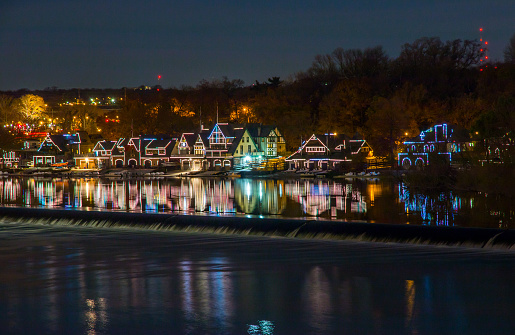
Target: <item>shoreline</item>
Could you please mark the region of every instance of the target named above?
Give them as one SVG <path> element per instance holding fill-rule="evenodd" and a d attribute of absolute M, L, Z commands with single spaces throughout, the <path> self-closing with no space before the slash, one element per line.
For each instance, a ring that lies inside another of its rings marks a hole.
<path fill-rule="evenodd" d="M 175 171 L 165 172 L 158 169 L 144 169 L 112 168 L 103 170 L 99 169 L 55 169 L 48 167 L 42 168 L 32 168 L 10 172 L 6 171 L 0 171 L 0 177 L 6 178 L 11 177 L 17 177 L 26 178 L 30 177 L 41 178 L 96 178 L 119 179 L 146 178 L 156 178 L 160 179 L 167 178 L 256 178 L 279 179 L 352 179 L 357 178 L 370 179 L 388 177 L 398 177 L 400 171 L 394 170 L 381 170 L 376 174 L 338 174 L 332 171 L 316 172 L 302 172 L 286 170 L 280 171 L 235 171 L 231 170 L 225 171 Z"/>

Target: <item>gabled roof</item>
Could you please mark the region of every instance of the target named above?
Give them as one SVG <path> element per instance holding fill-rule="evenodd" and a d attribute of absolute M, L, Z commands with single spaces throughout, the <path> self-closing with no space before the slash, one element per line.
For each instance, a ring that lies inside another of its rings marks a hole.
<path fill-rule="evenodd" d="M 286 158 L 286 160 L 298 159 L 302 159 L 308 157 L 303 155 L 302 153 L 306 147 L 321 147 L 325 148 L 325 154 L 321 153 L 317 155 L 311 154 L 309 155 L 309 159 L 327 158 L 331 151 L 321 140 L 323 137 L 323 135 L 319 135 L 313 134 L 307 141 L 303 142 L 302 146 L 293 154 Z"/>
<path fill-rule="evenodd" d="M 234 131 L 238 129 L 243 129 L 242 125 L 235 124 L 221 123 L 217 123 L 213 128 L 208 137 L 209 139 L 214 130 L 218 127 L 222 133 L 226 138 L 233 138 L 234 136 Z"/>
<path fill-rule="evenodd" d="M 423 131 L 418 135 L 411 139 L 404 142 L 404 144 L 422 143 L 439 142 L 465 142 L 470 140 L 470 135 L 468 131 L 458 126 L 443 123 L 441 124 L 436 124 L 429 128 Z"/>
<path fill-rule="evenodd" d="M 41 150 L 41 149 L 46 142 L 50 142 L 51 143 L 60 151 L 64 151 L 67 149 L 67 145 L 70 144 L 79 143 L 78 140 L 78 135 L 74 134 L 73 135 L 67 134 L 52 135 L 48 134 L 41 144 L 39 149 L 37 150 Z"/>
<path fill-rule="evenodd" d="M 340 146 L 342 146 L 346 147 L 347 144 L 350 139 L 351 138 L 344 134 L 337 134 L 337 135 L 330 133 L 332 134 L 328 134 L 318 135 L 318 138 L 332 151 L 333 151 Z M 337 150 L 340 151 L 341 149 Z"/>
<path fill-rule="evenodd" d="M 117 142 L 115 141 L 110 141 L 104 140 L 97 142 L 97 143 L 93 149 L 93 151 L 110 151 L 114 149 Z"/>
<path fill-rule="evenodd" d="M 253 138 L 264 137 L 268 137 L 270 133 L 276 129 L 276 127 L 272 125 L 264 125 L 257 123 L 250 123 L 246 125 L 246 128 L 249 132 L 250 136 L 255 137 Z"/>
<path fill-rule="evenodd" d="M 174 141 L 170 140 L 161 139 L 158 139 L 154 140 L 150 140 L 150 141 L 146 146 L 147 149 L 162 149 L 166 148 L 171 145 L 173 148 Z"/>
<path fill-rule="evenodd" d="M 65 139 L 63 135 L 49 135 L 48 138 L 60 151 L 63 151 L 66 147 L 66 143 Z"/>
<path fill-rule="evenodd" d="M 228 149 L 228 153 L 233 154 L 236 150 L 241 141 L 242 138 L 246 131 L 247 130 L 241 129 L 235 129 L 233 135 L 234 135 L 234 139 L 231 144 L 231 145 Z M 252 144 L 253 143 L 255 147 L 255 144 L 251 137 Z"/>
<path fill-rule="evenodd" d="M 142 140 L 139 138 L 132 138 L 128 141 L 127 145 L 131 145 L 135 147 L 136 151 L 140 152 L 141 150 L 142 144 Z"/>
<path fill-rule="evenodd" d="M 194 145 L 198 137 L 198 135 L 193 133 L 183 133 L 180 140 L 182 142 L 183 140 L 187 143 L 188 147 L 194 147 Z"/>
<path fill-rule="evenodd" d="M 198 135 L 197 140 L 200 139 L 205 147 L 207 147 L 209 144 L 209 140 L 208 138 L 210 134 L 209 130 L 205 130 L 204 128 Z"/>
<path fill-rule="evenodd" d="M 116 144 L 116 146 L 120 148 L 125 148 L 123 147 L 127 146 L 130 140 L 130 138 L 119 138 Z"/>

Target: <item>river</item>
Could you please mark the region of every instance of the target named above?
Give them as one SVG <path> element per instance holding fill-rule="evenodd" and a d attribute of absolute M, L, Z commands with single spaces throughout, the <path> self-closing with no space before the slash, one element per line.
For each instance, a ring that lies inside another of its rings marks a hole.
<path fill-rule="evenodd" d="M 154 213 L 174 213 L 204 215 L 249 215 L 265 217 L 304 218 L 350 221 L 362 221 L 374 223 L 499 228 L 514 228 L 515 204 L 509 199 L 486 194 L 445 192 L 433 194 L 412 193 L 400 183 L 390 179 L 371 178 L 361 179 L 288 179 L 284 180 L 266 179 L 206 179 L 202 178 L 113 180 L 93 178 L 63 179 L 59 178 L 4 178 L 0 186 L 0 204 L 7 206 L 74 209 Z"/>
<path fill-rule="evenodd" d="M 12 220 L 4 217 L 0 222 L 0 334 L 367 334 L 509 334 L 515 328 L 515 253 L 510 250 L 351 241 L 320 240 L 164 231 L 124 227 L 72 226 L 49 225 L 43 220 Z M 496 227 L 506 223 L 506 205 L 493 202 L 483 195 L 408 195 L 402 186 L 388 180 L 312 180 L 198 179 L 113 181 L 94 179 L 7 179 L 2 180 L 1 201 L 4 206 L 26 206 L 49 209 L 235 216 L 295 218 L 304 217 L 345 224 L 345 220 L 382 223 L 462 226 L 480 208 L 489 212 L 468 226 Z"/>

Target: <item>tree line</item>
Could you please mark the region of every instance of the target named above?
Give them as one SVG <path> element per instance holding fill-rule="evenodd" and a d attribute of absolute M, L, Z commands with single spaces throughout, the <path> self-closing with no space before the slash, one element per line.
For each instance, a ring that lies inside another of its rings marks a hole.
<path fill-rule="evenodd" d="M 100 130 L 106 139 L 145 134 L 174 134 L 199 130 L 201 125 L 210 126 L 216 122 L 226 122 L 276 124 L 283 133 L 291 150 L 295 149 L 312 133 L 344 133 L 351 136 L 357 132 L 365 136 L 379 155 L 393 155 L 399 143 L 436 123 L 447 122 L 469 130 L 481 138 L 505 135 L 512 136 L 515 126 L 515 34 L 504 51 L 504 62 L 490 62 L 486 57 L 487 51 L 479 41 L 465 40 L 441 41 L 438 37 L 424 38 L 404 44 L 398 57 L 390 58 L 381 46 L 362 49 L 348 49 L 338 48 L 328 54 L 317 55 L 308 69 L 297 73 L 289 78 L 270 77 L 267 81 L 246 85 L 242 80 L 225 78 L 201 82 L 197 85 L 166 89 L 161 88 L 108 90 L 110 95 L 117 94 L 121 110 L 117 113 L 119 122 L 110 122 L 108 113 L 97 109 L 78 111 L 79 107 L 69 107 L 69 117 L 81 115 L 82 127 L 87 125 L 86 116 L 97 124 L 90 124 L 90 131 Z M 74 96 L 74 90 L 59 90 L 52 88 L 37 92 L 54 110 L 63 109 L 50 97 Z M 18 115 L 32 121 L 49 111 L 40 109 L 26 110 Z M 9 110 L 4 102 L 15 95 L 11 92 L 3 95 L 0 101 L 0 112 L 5 121 Z M 82 97 L 88 94 L 82 89 Z"/>

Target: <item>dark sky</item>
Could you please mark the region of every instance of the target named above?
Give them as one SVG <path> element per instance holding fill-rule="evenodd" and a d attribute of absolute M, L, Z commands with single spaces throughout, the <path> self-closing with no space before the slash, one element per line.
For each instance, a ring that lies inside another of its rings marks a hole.
<path fill-rule="evenodd" d="M 268 1 L 146 0 L 0 0 L 0 90 L 37 89 L 54 86 L 61 88 L 116 88 L 158 84 L 157 75 L 161 74 L 160 84 L 164 87 L 195 85 L 203 79 L 243 79 L 247 85 L 275 75 L 285 79 L 297 72 L 307 70 L 316 55 L 329 53 L 339 46 L 345 49 L 373 47 L 381 44 L 390 57 L 397 57 L 403 43 L 412 43 L 416 38 L 437 36 L 443 40 L 479 38 L 479 26 L 484 28 L 483 38 L 489 41 L 490 59 L 502 61 L 502 52 L 515 32 L 515 0 L 444 0 L 322 1 L 318 0 Z"/>

